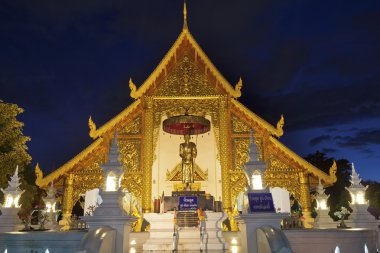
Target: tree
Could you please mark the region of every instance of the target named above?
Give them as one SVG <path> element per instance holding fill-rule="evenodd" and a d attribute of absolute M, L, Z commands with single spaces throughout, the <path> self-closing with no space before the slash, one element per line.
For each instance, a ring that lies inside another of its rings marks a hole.
<path fill-rule="evenodd" d="M 376 219 L 379 219 L 380 211 L 380 183 L 375 181 L 367 180 L 369 181 L 362 181 L 361 183 L 365 186 L 369 185 L 368 186 L 365 196 L 368 201 L 369 199 L 369 210 L 368 210 L 372 215 L 376 217 Z"/>
<path fill-rule="evenodd" d="M 17 104 L 6 103 L 0 100 L 0 172 L 0 188 L 7 188 L 10 177 L 14 174 L 17 164 L 19 167 L 19 173 L 22 174 L 25 168 L 30 164 L 31 158 L 27 151 L 26 142 L 30 140 L 30 138 L 23 135 L 22 128 L 24 124 L 22 122 L 18 121 L 16 117 L 24 111 L 24 110 L 16 105 Z M 0 191 L 0 203 L 4 203 L 4 196 L 2 191 Z M 25 189 L 26 185 L 22 181 L 21 188 Z"/>
<path fill-rule="evenodd" d="M 43 206 L 43 201 L 42 196 L 46 196 L 45 191 L 39 188 L 35 183 L 36 177 L 35 172 L 33 167 L 29 163 L 20 174 L 21 179 L 21 183 L 20 188 L 25 191 L 21 196 L 19 202 L 21 206 L 20 210 L 18 214 L 21 219 L 26 218 L 36 206 L 39 207 Z"/>
<path fill-rule="evenodd" d="M 337 219 L 333 214 L 343 206 L 351 210 L 349 206 L 349 201 L 351 201 L 351 197 L 349 193 L 345 188 L 350 186 L 350 182 L 351 168 L 348 160 L 344 159 L 340 159 L 336 160 L 337 168 L 336 177 L 337 175 L 337 180 L 335 184 L 327 188 L 326 189 L 325 193 L 330 196 L 328 200 L 328 205 L 330 206 L 330 210 L 329 214 L 332 218 Z M 329 174 L 329 170 L 335 159 L 331 157 L 327 158 L 325 154 L 318 151 L 316 153 L 306 156 L 305 159 L 315 166 L 328 174 Z"/>

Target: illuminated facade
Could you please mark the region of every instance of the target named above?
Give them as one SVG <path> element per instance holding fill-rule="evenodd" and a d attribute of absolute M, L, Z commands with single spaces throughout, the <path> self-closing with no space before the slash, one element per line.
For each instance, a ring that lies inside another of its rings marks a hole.
<path fill-rule="evenodd" d="M 184 25 L 181 33 L 170 49 L 156 68 L 143 84 L 137 85 L 130 80 L 129 85 L 134 102 L 105 124 L 98 128 L 90 117 L 89 122 L 90 136 L 95 141 L 76 156 L 50 174 L 44 177 L 38 164 L 36 168 L 36 184 L 45 188 L 53 180 L 56 187 L 62 187 L 64 191 L 63 205 L 64 213 L 69 214 L 80 195 L 91 189 L 102 187 L 103 175 L 100 166 L 107 161 L 111 141 L 116 130 L 121 159 L 124 170 L 121 185 L 134 195 L 140 204 L 144 212 L 151 212 L 153 208 L 153 200 L 162 194 L 169 195 L 181 180 L 181 160 L 177 152 L 182 137 L 163 133 L 162 122 L 169 117 L 187 113 L 204 117 L 211 122 L 211 129 L 209 133 L 195 137 L 191 140 L 197 144 L 198 154 L 195 162 L 194 179 L 199 188 L 213 195 L 216 200 L 222 200 L 224 210 L 231 209 L 234 205 L 239 192 L 243 191 L 247 183 L 245 175 L 241 168 L 248 158 L 247 150 L 250 143 L 250 132 L 253 128 L 255 140 L 263 161 L 268 162 L 267 170 L 264 176 L 265 184 L 271 187 L 285 188 L 299 200 L 305 211 L 310 211 L 310 187 L 318 184 L 319 177 L 326 186 L 336 182 L 335 169 L 332 168 L 329 175 L 318 169 L 290 150 L 278 140 L 283 134 L 284 119 L 282 115 L 275 128 L 238 101 L 243 86 L 241 78 L 234 87 L 223 77 L 198 44 L 188 29 L 185 8 L 184 15 Z"/>

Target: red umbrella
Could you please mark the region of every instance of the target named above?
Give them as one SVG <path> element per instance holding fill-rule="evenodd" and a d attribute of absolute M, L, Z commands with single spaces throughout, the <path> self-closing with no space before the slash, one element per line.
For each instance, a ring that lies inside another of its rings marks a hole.
<path fill-rule="evenodd" d="M 163 130 L 168 133 L 178 135 L 193 135 L 202 134 L 207 132 L 210 131 L 210 121 L 205 118 L 200 116 L 190 115 L 185 114 L 185 115 L 174 116 L 167 119 L 163 121 Z"/>

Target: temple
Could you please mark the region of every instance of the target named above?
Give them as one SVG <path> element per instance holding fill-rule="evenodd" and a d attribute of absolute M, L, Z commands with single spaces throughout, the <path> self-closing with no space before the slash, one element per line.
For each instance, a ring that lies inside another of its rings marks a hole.
<path fill-rule="evenodd" d="M 243 89 L 243 83 L 241 79 L 234 85 L 225 79 L 198 44 L 190 32 L 187 23 L 187 14 L 185 5 L 183 29 L 174 43 L 158 65 L 142 85 L 135 84 L 130 78 L 129 84 L 131 96 L 135 101 L 102 126 L 98 128 L 90 116 L 89 123 L 89 134 L 94 142 L 66 163 L 45 177 L 37 163 L 36 170 L 36 184 L 46 189 L 52 181 L 55 188 L 61 188 L 63 192 L 63 213 L 70 216 L 74 204 L 82 194 L 92 189 L 101 187 L 104 181 L 101 166 L 107 162 L 111 141 L 116 136 L 124 172 L 121 181 L 121 186 L 133 195 L 145 213 L 153 212 L 154 199 L 158 199 L 162 194 L 169 195 L 180 189 L 183 178 L 179 145 L 185 141 L 183 135 L 174 135 L 164 131 L 163 126 L 164 120 L 185 114 L 201 117 L 210 122 L 210 130 L 206 133 L 191 136 L 189 141 L 196 144 L 197 152 L 193 165 L 193 187 L 206 192 L 222 203 L 223 210 L 232 210 L 236 203 L 238 194 L 244 191 L 248 183 L 242 167 L 247 161 L 251 129 L 254 134 L 254 140 L 260 153 L 260 159 L 268 164 L 264 177 L 266 185 L 285 189 L 297 199 L 306 213 L 311 211 L 311 203 L 310 190 L 318 185 L 318 178 L 326 186 L 331 185 L 336 181 L 335 168 L 331 167 L 329 175 L 309 163 L 281 143 L 279 139 L 283 134 L 284 119 L 282 114 L 276 126 L 271 125 L 238 101 Z"/>

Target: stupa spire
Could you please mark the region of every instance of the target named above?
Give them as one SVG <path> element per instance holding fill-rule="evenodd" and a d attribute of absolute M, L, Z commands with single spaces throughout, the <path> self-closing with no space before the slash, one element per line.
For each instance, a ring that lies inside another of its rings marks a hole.
<path fill-rule="evenodd" d="M 188 30 L 187 19 L 187 14 L 186 1 L 184 0 L 183 15 L 184 21 L 183 26 L 183 30 Z"/>

